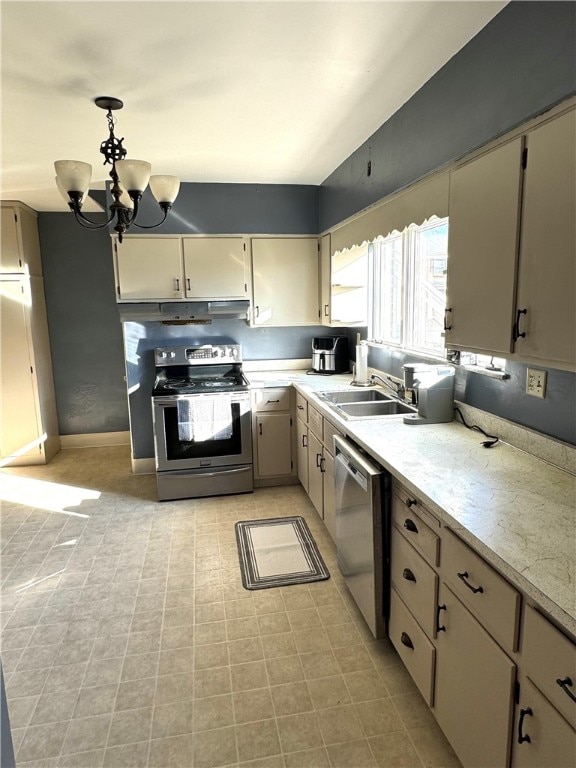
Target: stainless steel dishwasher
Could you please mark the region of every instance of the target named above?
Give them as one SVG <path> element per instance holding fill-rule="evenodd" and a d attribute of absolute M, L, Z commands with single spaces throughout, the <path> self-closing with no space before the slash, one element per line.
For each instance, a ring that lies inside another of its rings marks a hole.
<path fill-rule="evenodd" d="M 380 638 L 385 636 L 388 620 L 390 588 L 390 491 L 391 479 L 389 474 L 347 439 L 335 435 L 335 478 L 337 553 L 339 569 L 356 603 L 374 636 Z"/>

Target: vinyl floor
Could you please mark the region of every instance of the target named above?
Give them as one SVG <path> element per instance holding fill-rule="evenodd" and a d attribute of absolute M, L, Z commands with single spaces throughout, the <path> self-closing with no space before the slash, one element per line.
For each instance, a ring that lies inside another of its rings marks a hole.
<path fill-rule="evenodd" d="M 45 767 L 80 768 L 214 768 L 221 766 L 264 768 L 447 768 L 460 765 L 390 643 L 373 639 L 338 573 L 334 544 L 300 485 L 256 490 L 253 494 L 158 503 L 154 476 L 132 476 L 127 447 L 63 450 L 46 466 L 0 470 L 1 528 L 1 654 L 17 768 Z M 332 576 L 325 582 L 256 591 L 242 588 L 234 530 L 235 521 L 302 514 L 308 523 Z"/>

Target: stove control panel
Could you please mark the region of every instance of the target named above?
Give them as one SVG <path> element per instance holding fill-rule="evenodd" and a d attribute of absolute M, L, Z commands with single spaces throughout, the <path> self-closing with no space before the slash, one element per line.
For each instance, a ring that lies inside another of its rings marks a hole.
<path fill-rule="evenodd" d="M 242 362 L 242 350 L 241 345 L 213 345 L 208 344 L 204 345 L 181 347 L 164 347 L 155 349 L 155 366 L 178 365 L 199 365 L 216 364 L 237 363 Z"/>

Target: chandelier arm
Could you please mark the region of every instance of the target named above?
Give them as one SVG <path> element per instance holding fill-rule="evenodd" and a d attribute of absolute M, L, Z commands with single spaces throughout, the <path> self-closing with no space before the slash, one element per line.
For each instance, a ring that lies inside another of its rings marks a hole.
<path fill-rule="evenodd" d="M 143 229 L 150 229 L 155 228 L 161 225 L 166 219 L 171 206 L 167 206 L 166 204 L 160 204 L 164 213 L 163 217 L 160 221 L 155 224 L 151 225 L 142 225 L 135 222 L 133 217 L 131 224 L 136 227 Z"/>
<path fill-rule="evenodd" d="M 75 217 L 77 222 L 84 227 L 90 229 L 101 229 L 107 226 L 113 221 L 114 215 L 110 216 L 104 223 L 98 224 L 92 221 L 85 216 L 81 211 L 70 205 L 70 207 Z"/>

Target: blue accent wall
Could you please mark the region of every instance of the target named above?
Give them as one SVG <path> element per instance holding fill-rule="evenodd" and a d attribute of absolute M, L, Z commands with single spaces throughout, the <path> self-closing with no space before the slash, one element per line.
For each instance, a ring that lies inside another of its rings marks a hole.
<path fill-rule="evenodd" d="M 373 203 L 479 147 L 544 111 L 576 92 L 576 2 L 523 2 L 516 0 L 511 2 L 404 105 L 323 182 L 320 192 L 320 232 L 325 230 Z M 369 156 L 372 164 L 371 177 L 365 175 Z"/>

